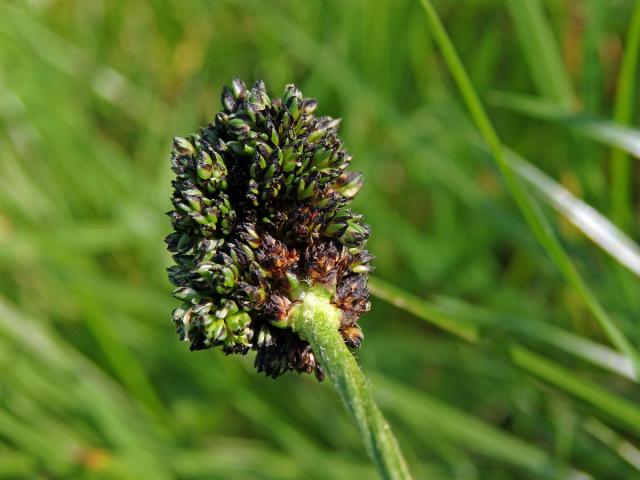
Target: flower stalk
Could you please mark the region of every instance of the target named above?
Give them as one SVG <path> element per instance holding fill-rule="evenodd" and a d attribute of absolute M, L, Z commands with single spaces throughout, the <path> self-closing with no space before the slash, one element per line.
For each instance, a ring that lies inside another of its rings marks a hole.
<path fill-rule="evenodd" d="M 346 346 L 338 330 L 340 323 L 340 311 L 330 303 L 330 293 L 321 287 L 312 289 L 305 294 L 302 302 L 293 309 L 290 316 L 290 327 L 310 344 L 359 429 L 369 455 L 374 462 L 382 478 L 397 480 L 407 480 L 411 478 L 407 465 L 393 433 L 374 401 L 369 383 L 360 369 L 355 359 Z"/>

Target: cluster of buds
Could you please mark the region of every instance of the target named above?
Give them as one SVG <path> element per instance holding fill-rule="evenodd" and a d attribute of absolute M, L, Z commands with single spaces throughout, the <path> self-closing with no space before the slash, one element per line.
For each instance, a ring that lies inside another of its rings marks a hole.
<path fill-rule="evenodd" d="M 367 282 L 371 258 L 366 249 L 369 230 L 360 216 L 351 211 L 349 204 L 363 184 L 361 174 L 346 170 L 351 159 L 337 135 L 338 119 L 313 116 L 318 102 L 304 97 L 294 85 L 287 86 L 282 97 L 270 99 L 261 80 L 251 88 L 235 78 L 231 86 L 223 89 L 221 100 L 223 109 L 211 123 L 195 134 L 174 140 L 171 162 L 174 174 L 171 219 L 174 231 L 165 239 L 176 263 L 169 268 L 169 279 L 175 285 L 174 296 L 183 302 L 172 314 L 178 333 L 195 350 L 220 346 L 225 353 L 245 353 L 255 349 L 257 370 L 275 378 L 288 370 L 315 374 L 322 380 L 323 371 L 310 346 L 289 327 L 288 317 L 291 310 L 310 287 L 323 286 L 331 295 L 331 301 L 341 312 L 340 332 L 347 346 L 358 348 L 363 336 L 356 322 L 369 308 Z"/>

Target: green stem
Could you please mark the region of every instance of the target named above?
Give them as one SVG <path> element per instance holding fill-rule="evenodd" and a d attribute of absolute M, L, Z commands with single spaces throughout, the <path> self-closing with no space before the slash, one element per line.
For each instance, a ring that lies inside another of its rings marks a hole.
<path fill-rule="evenodd" d="M 314 353 L 324 368 L 358 427 L 368 452 L 383 479 L 407 480 L 411 478 L 406 462 L 400 450 L 396 439 L 391 430 L 374 401 L 369 383 L 361 371 L 355 359 L 346 346 L 339 332 L 341 312 L 330 303 L 331 295 L 324 288 L 316 287 L 306 292 L 299 303 L 293 309 L 290 316 L 291 326 L 300 336 L 310 343 Z"/>

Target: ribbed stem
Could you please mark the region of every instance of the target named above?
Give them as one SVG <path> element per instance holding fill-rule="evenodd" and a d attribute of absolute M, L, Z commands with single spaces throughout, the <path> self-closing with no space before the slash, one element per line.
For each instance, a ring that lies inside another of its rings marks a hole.
<path fill-rule="evenodd" d="M 406 462 L 400 450 L 396 439 L 373 399 L 370 386 L 360 369 L 355 359 L 344 343 L 338 329 L 340 325 L 340 311 L 330 303 L 330 294 L 322 288 L 311 288 L 301 297 L 302 302 L 294 307 L 290 317 L 292 329 L 310 343 L 314 353 L 324 368 L 358 427 L 368 452 L 383 479 L 407 480 L 411 478 Z"/>

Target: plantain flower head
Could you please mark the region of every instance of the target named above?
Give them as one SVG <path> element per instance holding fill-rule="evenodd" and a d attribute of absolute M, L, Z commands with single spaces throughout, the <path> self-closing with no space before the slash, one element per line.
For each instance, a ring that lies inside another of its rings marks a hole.
<path fill-rule="evenodd" d="M 225 353 L 245 354 L 252 349 L 256 351 L 255 365 L 258 371 L 274 378 L 289 370 L 316 374 L 321 381 L 323 371 L 308 343 L 289 327 L 289 312 L 311 287 L 324 287 L 341 313 L 340 333 L 348 346 L 358 348 L 363 336 L 356 322 L 369 308 L 367 282 L 371 258 L 366 249 L 369 229 L 348 205 L 362 187 L 362 175 L 347 169 L 351 160 L 337 134 L 338 120 L 325 116 L 315 116 L 316 100 L 304 97 L 294 85 L 287 85 L 281 98 L 270 99 L 261 80 L 249 89 L 240 79 L 234 79 L 230 87 L 224 87 L 221 97 L 222 109 L 210 124 L 188 137 L 174 139 L 171 164 L 174 173 L 171 221 L 174 231 L 165 239 L 175 262 L 169 269 L 169 279 L 176 287 L 172 294 L 183 303 L 172 312 L 178 333 L 194 351 L 220 346 Z"/>

